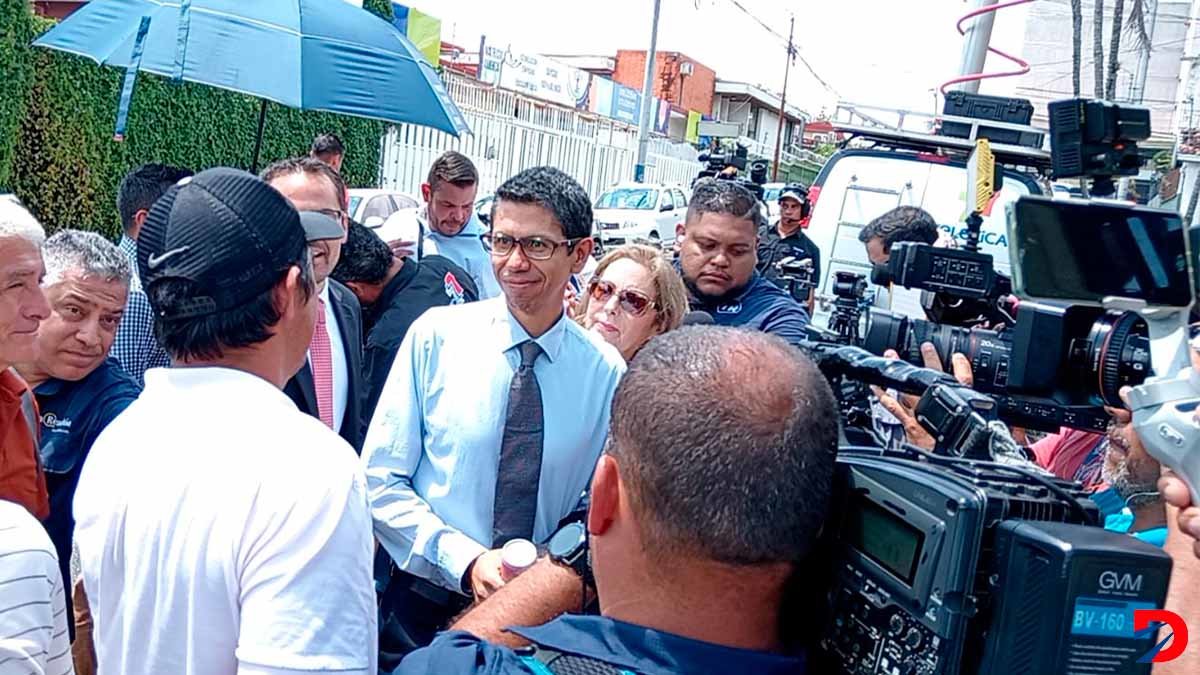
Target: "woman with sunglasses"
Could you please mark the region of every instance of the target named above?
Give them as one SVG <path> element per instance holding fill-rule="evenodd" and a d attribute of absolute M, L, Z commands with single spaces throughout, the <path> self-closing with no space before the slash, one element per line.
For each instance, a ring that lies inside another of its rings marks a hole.
<path fill-rule="evenodd" d="M 593 331 L 618 349 L 627 362 L 654 336 L 679 327 L 688 308 L 686 289 L 678 273 L 656 248 L 642 245 L 627 245 L 613 250 L 601 260 L 590 280 L 576 312 L 576 319 L 583 327 Z"/>

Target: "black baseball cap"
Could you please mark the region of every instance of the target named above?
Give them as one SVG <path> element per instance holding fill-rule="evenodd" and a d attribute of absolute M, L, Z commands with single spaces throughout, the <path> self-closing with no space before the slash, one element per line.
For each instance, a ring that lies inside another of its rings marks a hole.
<path fill-rule="evenodd" d="M 184 179 L 169 189 L 152 207 L 138 237 L 138 271 L 147 292 L 160 280 L 183 279 L 195 283 L 195 296 L 167 307 L 155 306 L 154 293 L 148 293 L 155 315 L 168 320 L 210 315 L 242 306 L 276 284 L 287 267 L 304 262 L 308 244 L 298 213 L 280 193 L 252 174 L 229 168 L 213 168 Z"/>

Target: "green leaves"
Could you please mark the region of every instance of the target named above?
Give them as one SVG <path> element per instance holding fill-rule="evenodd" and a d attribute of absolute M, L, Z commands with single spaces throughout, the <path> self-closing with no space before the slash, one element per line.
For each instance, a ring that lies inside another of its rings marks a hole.
<path fill-rule="evenodd" d="M 150 161 L 171 163 L 199 170 L 219 165 L 250 169 L 257 125 L 259 99 L 192 83 L 178 83 L 140 72 L 131 105 L 126 141 L 112 141 L 122 71 L 59 52 L 28 47 L 34 36 L 49 29 L 53 22 L 30 15 L 27 0 L 0 0 L 0 103 L 0 186 L 13 190 L 50 231 L 69 227 L 96 231 L 111 237 L 119 236 L 120 226 L 115 204 L 117 188 L 125 173 L 139 164 Z M 325 113 L 303 112 L 269 103 L 260 168 L 273 161 L 306 153 L 314 136 L 331 131 L 342 139 L 348 151 L 341 169 L 351 186 L 377 185 L 381 138 L 386 126 L 380 122 Z"/>

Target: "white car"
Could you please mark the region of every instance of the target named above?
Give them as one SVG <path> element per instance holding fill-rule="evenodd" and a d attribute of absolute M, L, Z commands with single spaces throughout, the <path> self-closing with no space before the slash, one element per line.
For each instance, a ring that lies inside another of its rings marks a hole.
<path fill-rule="evenodd" d="M 676 226 L 683 223 L 686 215 L 688 197 L 680 186 L 654 184 L 622 183 L 609 188 L 602 193 L 595 203 L 594 212 L 595 229 L 604 247 L 618 246 L 622 244 L 642 241 L 661 246 L 674 241 Z"/>
<path fill-rule="evenodd" d="M 349 215 L 352 219 L 372 229 L 378 229 L 394 214 L 401 211 L 411 211 L 415 214 L 423 204 L 419 198 L 402 192 L 378 189 L 350 189 Z"/>
<path fill-rule="evenodd" d="M 766 183 L 762 186 L 764 191 L 763 200 L 767 208 L 766 218 L 769 223 L 774 223 L 779 219 L 781 210 L 779 202 L 779 196 L 786 183 Z"/>

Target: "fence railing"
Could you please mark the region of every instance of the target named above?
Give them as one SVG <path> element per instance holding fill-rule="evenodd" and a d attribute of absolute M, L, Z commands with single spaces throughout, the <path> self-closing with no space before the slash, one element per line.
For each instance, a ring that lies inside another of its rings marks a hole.
<path fill-rule="evenodd" d="M 637 152 L 637 130 L 631 126 L 586 112 L 569 109 L 489 86 L 450 71 L 444 75 L 450 96 L 459 106 L 473 133 L 457 138 L 426 127 L 405 124 L 392 126 L 384 139 L 381 160 L 381 185 L 386 188 L 417 194 L 434 159 L 447 150 L 456 150 L 471 158 L 480 173 L 480 195 L 487 194 L 517 172 L 535 165 L 553 165 L 577 179 L 593 197 L 615 182 L 632 180 Z M 650 143 L 646 173 L 648 182 L 689 184 L 702 166 L 693 147 L 654 137 Z"/>

